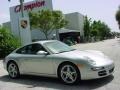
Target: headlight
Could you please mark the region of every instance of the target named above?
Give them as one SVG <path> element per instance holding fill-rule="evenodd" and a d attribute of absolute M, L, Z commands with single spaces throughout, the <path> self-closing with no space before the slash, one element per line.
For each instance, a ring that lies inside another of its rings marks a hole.
<path fill-rule="evenodd" d="M 91 65 L 96 65 L 96 62 L 90 58 L 86 56 L 83 58 Z"/>
<path fill-rule="evenodd" d="M 95 67 L 91 68 L 93 71 L 103 70 L 105 68 L 103 67 Z"/>
<path fill-rule="evenodd" d="M 90 65 L 96 65 L 96 62 L 92 60 L 87 60 Z"/>

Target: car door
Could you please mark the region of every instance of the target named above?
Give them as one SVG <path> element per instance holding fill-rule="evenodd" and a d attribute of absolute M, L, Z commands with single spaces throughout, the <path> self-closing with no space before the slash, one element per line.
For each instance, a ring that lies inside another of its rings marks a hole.
<path fill-rule="evenodd" d="M 20 60 L 21 64 L 20 67 L 22 72 L 26 73 L 37 74 L 54 74 L 53 62 L 50 54 L 48 52 L 48 55 L 37 55 L 38 50 L 39 51 L 43 51 L 47 52 L 47 50 L 43 48 L 40 44 L 30 44 L 32 45 L 28 45 L 23 48 L 20 52 L 21 56 L 19 62 Z"/>

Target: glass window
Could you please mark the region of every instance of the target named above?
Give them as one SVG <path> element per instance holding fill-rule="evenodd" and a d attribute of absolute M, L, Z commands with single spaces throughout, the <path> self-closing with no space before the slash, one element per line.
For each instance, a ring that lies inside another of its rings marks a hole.
<path fill-rule="evenodd" d="M 47 51 L 39 44 L 30 44 L 32 45 L 28 45 L 16 51 L 16 53 L 23 54 L 37 54 L 37 52 L 41 50 L 42 51 Z"/>
<path fill-rule="evenodd" d="M 71 47 L 59 41 L 54 41 L 52 42 L 47 42 L 44 44 L 48 49 L 54 53 L 58 53 L 67 52 L 74 50 L 76 50 Z"/>

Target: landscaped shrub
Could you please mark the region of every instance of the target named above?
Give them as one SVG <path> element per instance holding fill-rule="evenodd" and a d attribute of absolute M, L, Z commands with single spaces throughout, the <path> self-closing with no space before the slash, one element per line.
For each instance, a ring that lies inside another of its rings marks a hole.
<path fill-rule="evenodd" d="M 1 26 L 0 27 L 0 58 L 2 58 L 6 56 L 7 55 L 20 46 L 20 40 L 12 35 L 10 31 L 9 29 L 8 31 L 8 29 Z"/>

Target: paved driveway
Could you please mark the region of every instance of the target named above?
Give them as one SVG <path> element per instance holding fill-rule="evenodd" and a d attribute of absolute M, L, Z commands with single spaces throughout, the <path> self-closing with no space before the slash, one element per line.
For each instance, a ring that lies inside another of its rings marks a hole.
<path fill-rule="evenodd" d="M 1 60 L 0 63 L 0 90 L 94 90 L 120 90 L 120 58 L 120 40 L 118 39 L 111 39 L 113 40 L 108 40 L 100 42 L 87 44 L 83 44 L 72 46 L 75 48 L 82 50 L 91 49 L 104 51 L 103 52 L 106 54 L 112 59 L 115 61 L 115 66 L 116 66 L 114 75 L 109 77 L 95 80 L 82 81 L 77 85 L 72 86 L 64 85 L 63 84 L 59 82 L 59 80 L 54 78 L 50 78 L 34 76 L 22 76 L 21 78 L 17 79 L 10 79 L 8 76 L 7 72 L 3 69 L 2 62 Z"/>

